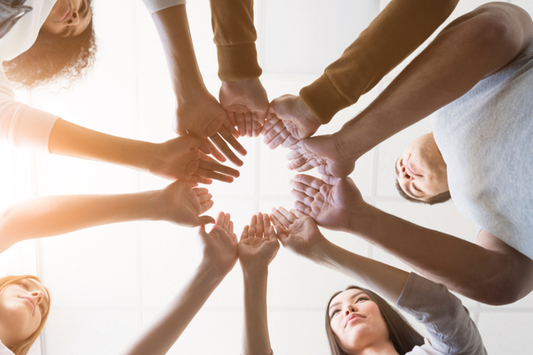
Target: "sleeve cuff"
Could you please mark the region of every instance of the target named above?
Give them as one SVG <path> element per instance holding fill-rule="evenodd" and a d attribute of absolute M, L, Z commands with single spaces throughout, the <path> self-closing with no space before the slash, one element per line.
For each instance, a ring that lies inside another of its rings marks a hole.
<path fill-rule="evenodd" d="M 324 74 L 311 84 L 301 89 L 299 94 L 306 106 L 311 111 L 321 124 L 327 124 L 337 112 L 351 105 L 350 102 L 340 95 L 338 91 L 329 79 L 326 74 Z"/>
<path fill-rule="evenodd" d="M 186 0 L 143 0 L 144 3 L 148 10 L 150 14 L 152 14 L 156 12 L 170 7 L 179 5 L 186 4 Z"/>
<path fill-rule="evenodd" d="M 232 81 L 258 78 L 262 74 L 262 70 L 257 61 L 257 53 L 255 43 L 249 43 L 251 44 L 246 44 L 222 46 L 218 46 L 217 50 L 219 66 L 219 70 L 218 75 L 221 81 Z"/>
<path fill-rule="evenodd" d="M 11 130 L 9 133 L 9 140 L 15 147 L 29 149 L 49 153 L 48 145 L 50 134 L 55 123 L 59 117 L 55 115 L 24 105 L 20 107 L 20 109 L 16 116 L 17 118 L 14 122 Z"/>

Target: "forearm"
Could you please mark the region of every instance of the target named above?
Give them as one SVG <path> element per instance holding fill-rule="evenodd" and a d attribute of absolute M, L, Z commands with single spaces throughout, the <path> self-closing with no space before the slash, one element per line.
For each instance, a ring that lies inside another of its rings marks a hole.
<path fill-rule="evenodd" d="M 85 128 L 58 118 L 52 129 L 50 136 L 48 148 L 51 153 L 61 155 L 116 164 L 144 171 L 148 171 L 152 163 L 156 149 L 156 144 L 118 137 Z"/>
<path fill-rule="evenodd" d="M 191 99 L 195 96 L 207 92 L 198 66 L 188 22 L 186 9 L 186 5 L 177 5 L 156 12 L 152 14 L 152 18 L 156 26 L 165 54 L 174 90 L 179 103 L 184 102 Z"/>
<path fill-rule="evenodd" d="M 262 71 L 257 61 L 257 53 L 255 43 L 257 36 L 254 25 L 253 0 L 233 0 L 229 1 L 219 0 L 210 0 L 214 41 L 217 46 L 217 50 L 219 66 L 219 76 L 222 81 L 232 81 L 259 78 Z"/>
<path fill-rule="evenodd" d="M 267 317 L 267 287 L 268 271 L 266 267 L 259 271 L 255 271 L 243 270 L 244 278 L 244 310 L 245 308 L 243 343 L 242 355 L 270 355 L 272 351 L 269 337 Z"/>
<path fill-rule="evenodd" d="M 168 311 L 163 314 L 154 324 L 141 335 L 137 341 L 133 343 L 129 349 L 122 353 L 124 355 L 161 355 L 166 354 L 183 332 L 207 300 L 211 294 L 222 281 L 225 275 L 221 275 L 214 270 L 213 266 L 201 264 L 197 269 L 180 293 L 176 297 L 169 307 Z"/>
<path fill-rule="evenodd" d="M 19 203 L 5 210 L 0 217 L 0 252 L 5 250 L 15 243 L 26 239 L 48 237 L 67 233 L 82 229 L 105 224 L 147 219 L 155 219 L 158 212 L 158 191 L 116 195 L 75 195 L 42 197 Z"/>
<path fill-rule="evenodd" d="M 393 0 L 386 7 L 345 51 L 339 59 L 327 67 L 323 75 L 316 81 L 300 91 L 300 95 L 307 106 L 319 120 L 323 124 L 328 122 L 340 110 L 357 102 L 360 96 L 374 87 L 384 76 L 401 62 L 426 40 L 445 20 L 452 12 L 459 0 Z"/>
<path fill-rule="evenodd" d="M 356 158 L 391 136 L 427 116 L 466 93 L 480 80 L 501 69 L 525 48 L 531 38 L 532 30 L 531 18 L 520 9 L 510 4 L 497 4 L 497 11 L 493 11 L 495 6 L 491 4 L 482 7 L 457 19 L 444 29 L 436 38 L 382 93 L 376 100 L 354 119 L 346 123 L 338 135 L 341 147 L 348 157 Z"/>
<path fill-rule="evenodd" d="M 315 251 L 309 258 L 318 264 L 329 268 L 335 271 L 340 272 L 353 279 L 364 284 L 367 287 L 373 290 L 392 302 L 396 302 L 401 294 L 409 275 L 407 272 L 377 261 L 350 252 L 344 249 L 339 247 L 328 241 L 324 240 L 320 245 L 315 248 Z"/>

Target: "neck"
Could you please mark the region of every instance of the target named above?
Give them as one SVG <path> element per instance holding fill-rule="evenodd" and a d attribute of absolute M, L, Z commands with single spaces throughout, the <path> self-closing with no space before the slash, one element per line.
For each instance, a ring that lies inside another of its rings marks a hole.
<path fill-rule="evenodd" d="M 352 355 L 399 355 L 391 341 L 387 339 L 387 341 L 375 344 L 371 344 L 360 351 L 355 351 L 348 354 Z"/>

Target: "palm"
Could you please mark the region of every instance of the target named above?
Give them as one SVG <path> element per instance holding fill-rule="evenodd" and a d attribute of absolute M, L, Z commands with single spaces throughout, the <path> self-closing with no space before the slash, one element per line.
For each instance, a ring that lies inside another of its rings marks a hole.
<path fill-rule="evenodd" d="M 177 112 L 176 130 L 178 134 L 183 135 L 189 133 L 198 137 L 203 138 L 211 137 L 217 133 L 228 118 L 226 112 L 213 96 L 207 95 L 193 103 L 195 105 L 179 105 Z"/>
<path fill-rule="evenodd" d="M 336 230 L 343 230 L 347 228 L 347 224 L 350 220 L 354 206 L 358 201 L 362 201 L 362 197 L 359 191 L 350 178 L 341 179 L 334 185 L 324 184 L 321 188 L 319 193 L 315 196 L 311 206 L 311 215 L 316 221 L 320 225 L 326 228 Z"/>
<path fill-rule="evenodd" d="M 264 260 L 268 265 L 275 256 L 279 248 L 279 244 L 276 239 L 271 240 L 267 238 L 245 238 L 247 239 L 242 239 L 238 246 L 239 257 L 243 265 L 247 265 L 255 261 L 260 260 Z"/>
<path fill-rule="evenodd" d="M 309 255 L 314 247 L 324 239 L 318 229 L 314 220 L 308 216 L 302 216 L 291 224 L 288 230 L 288 237 L 285 242 L 285 246 L 298 254 L 305 255 Z"/>
<path fill-rule="evenodd" d="M 198 217 L 214 206 L 211 200 L 211 196 L 205 188 L 193 188 L 196 184 L 177 180 L 163 190 L 164 198 L 165 219 L 180 225 L 192 227 L 211 222 L 212 218 L 207 216 L 203 217 Z"/>

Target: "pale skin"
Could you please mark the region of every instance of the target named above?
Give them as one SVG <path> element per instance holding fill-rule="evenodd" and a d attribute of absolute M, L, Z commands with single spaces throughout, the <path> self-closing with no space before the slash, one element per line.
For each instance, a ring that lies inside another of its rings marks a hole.
<path fill-rule="evenodd" d="M 129 194 L 111 195 L 74 195 L 41 197 L 16 204 L 3 212 L 0 219 L 0 253 L 20 241 L 35 238 L 48 237 L 63 234 L 82 229 L 100 225 L 138 220 L 162 220 L 171 222 L 179 225 L 191 227 L 214 222 L 213 218 L 208 216 L 200 216 L 213 206 L 212 196 L 206 188 L 195 187 L 196 183 L 180 181 L 176 181 L 162 190 L 150 191 Z"/>
<path fill-rule="evenodd" d="M 87 27 L 92 19 L 92 13 L 87 0 L 58 0 L 54 5 L 49 15 L 43 24 L 42 29 L 47 32 L 53 34 L 63 37 L 72 37 L 80 35 Z"/>
<path fill-rule="evenodd" d="M 197 63 L 189 27 L 185 5 L 177 5 L 155 12 L 152 17 L 158 31 L 165 53 L 177 101 L 176 122 L 176 131 L 179 135 L 192 134 L 205 140 L 216 159 L 223 162 L 227 158 L 235 164 L 241 166 L 242 162 L 227 144 L 228 142 L 240 155 L 245 155 L 246 151 L 236 139 L 238 133 L 226 111 L 211 94 L 207 91 Z M 241 102 L 231 98 L 225 99 L 228 107 L 235 105 L 239 106 Z"/>
<path fill-rule="evenodd" d="M 279 248 L 279 243 L 274 228 L 271 224 L 268 214 L 259 213 L 252 217 L 250 224 L 244 227 L 238 246 L 239 260 L 242 268 L 244 281 L 244 311 L 243 340 L 242 355 L 268 355 L 272 353 L 268 331 L 267 310 L 267 292 L 268 266 L 275 257 Z"/>
<path fill-rule="evenodd" d="M 319 225 L 325 228 L 347 232 L 356 235 L 394 255 L 432 281 L 446 285 L 449 289 L 470 298 L 487 304 L 500 305 L 515 302 L 530 293 L 533 288 L 533 261 L 509 246 L 485 230 L 480 231 L 475 244 L 447 234 L 419 226 L 386 213 L 364 202 L 359 191 L 351 179 L 347 178 L 340 179 L 329 176 L 323 176 L 323 180 L 306 175 L 296 175 L 291 183 L 293 188 L 292 193 L 297 199 L 295 206 L 298 211 L 314 218 Z"/>
<path fill-rule="evenodd" d="M 168 307 L 151 326 L 142 333 L 138 339 L 121 354 L 126 355 L 143 355 L 147 354 L 158 355 L 166 354 L 183 332 L 213 292 L 233 268 L 238 258 L 237 245 L 237 238 L 233 231 L 233 223 L 230 219 L 230 215 L 222 212 L 217 216 L 216 222 L 209 234 L 202 225 L 198 232 L 198 238 L 201 242 L 202 254 L 202 260 L 189 280 Z"/>
<path fill-rule="evenodd" d="M 489 3 L 482 6 L 450 23 L 420 55 L 412 61 L 384 91 L 369 106 L 353 119 L 345 124 L 340 131 L 331 135 L 319 136 L 301 140 L 287 157 L 291 160 L 289 167 L 297 171 L 305 171 L 318 166 L 320 173 L 340 177 L 347 177 L 353 170 L 357 159 L 381 142 L 407 127 L 417 122 L 466 93 L 480 80 L 498 71 L 506 65 L 524 49 L 532 37 L 533 25 L 530 16 L 523 10 L 513 5 L 505 3 Z"/>

